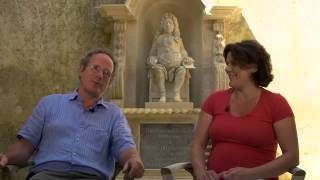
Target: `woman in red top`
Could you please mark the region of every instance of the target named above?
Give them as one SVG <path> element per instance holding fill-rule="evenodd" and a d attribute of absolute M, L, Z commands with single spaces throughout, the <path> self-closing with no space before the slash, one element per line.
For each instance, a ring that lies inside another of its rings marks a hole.
<path fill-rule="evenodd" d="M 192 145 L 192 161 L 196 176 L 198 180 L 246 180 L 267 179 L 269 180 L 278 179 L 277 176 L 285 172 L 290 168 L 297 166 L 299 162 L 299 151 L 297 135 L 293 112 L 285 98 L 279 94 L 271 92 L 263 88 L 267 86 L 273 79 L 271 72 L 272 68 L 270 60 L 270 56 L 266 51 L 263 46 L 254 40 L 247 40 L 241 42 L 227 45 L 224 50 L 224 55 L 226 63 L 226 71 L 230 80 L 229 84 L 231 88 L 226 90 L 216 92 L 210 95 L 204 103 L 202 109 L 196 128 Z M 212 148 L 207 164 L 205 164 L 204 151 L 209 139 L 212 141 Z M 276 158 L 276 151 L 278 142 L 282 151 L 282 155 Z"/>

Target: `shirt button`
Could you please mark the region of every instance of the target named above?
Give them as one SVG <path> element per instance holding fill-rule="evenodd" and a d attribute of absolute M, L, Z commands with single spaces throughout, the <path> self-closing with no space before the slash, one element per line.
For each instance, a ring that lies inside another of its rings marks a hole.
<path fill-rule="evenodd" d="M 74 157 L 75 156 L 78 155 L 76 153 L 72 153 Z"/>

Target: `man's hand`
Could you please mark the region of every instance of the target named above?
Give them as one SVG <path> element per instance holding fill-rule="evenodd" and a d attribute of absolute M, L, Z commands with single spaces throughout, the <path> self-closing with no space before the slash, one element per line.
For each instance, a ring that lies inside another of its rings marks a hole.
<path fill-rule="evenodd" d="M 0 168 L 4 168 L 7 164 L 8 163 L 8 159 L 6 155 L 2 154 L 0 154 Z"/>
<path fill-rule="evenodd" d="M 143 176 L 144 172 L 144 167 L 142 161 L 137 157 L 136 156 L 129 158 L 125 163 L 122 171 L 125 175 L 125 179 L 127 180 L 135 178 L 139 178 Z"/>

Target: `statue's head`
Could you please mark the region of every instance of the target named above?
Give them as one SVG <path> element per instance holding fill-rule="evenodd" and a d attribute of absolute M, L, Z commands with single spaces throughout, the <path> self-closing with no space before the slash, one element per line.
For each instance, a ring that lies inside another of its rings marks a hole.
<path fill-rule="evenodd" d="M 166 13 L 161 17 L 160 26 L 160 34 L 165 33 L 170 33 L 175 36 L 178 37 L 180 36 L 180 34 L 178 22 L 176 16 L 171 13 Z"/>
<path fill-rule="evenodd" d="M 223 51 L 223 49 L 225 46 L 225 42 L 224 38 L 222 34 L 218 33 L 217 35 L 216 33 L 216 38 L 217 42 L 216 45 L 220 47 L 221 48 L 223 48 L 220 50 Z M 219 52 L 221 53 L 223 52 Z"/>
<path fill-rule="evenodd" d="M 224 39 L 223 35 L 219 33 L 217 34 L 216 35 L 216 39 L 220 42 L 222 42 Z"/>

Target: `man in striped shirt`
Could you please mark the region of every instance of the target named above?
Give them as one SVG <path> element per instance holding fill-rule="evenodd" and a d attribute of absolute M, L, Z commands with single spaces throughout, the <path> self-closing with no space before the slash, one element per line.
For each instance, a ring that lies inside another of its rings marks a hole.
<path fill-rule="evenodd" d="M 104 179 L 108 180 L 113 174 L 115 161 L 120 162 L 127 177 L 132 178 L 138 178 L 143 176 L 143 164 L 135 146 L 129 126 L 125 117 L 118 107 L 108 102 L 103 101 L 102 96 L 106 90 L 110 85 L 113 78 L 116 65 L 110 50 L 92 50 L 81 61 L 79 74 L 80 84 L 78 88 L 70 94 L 55 94 L 44 97 L 35 108 L 27 122 L 18 133 L 18 139 L 17 143 L 10 147 L 6 153 L 0 156 L 0 167 L 4 167 L 8 164 L 20 164 L 26 161 L 33 155 L 34 164 L 31 169 L 30 180 L 37 180 L 44 179 L 48 180 L 87 179 Z"/>

